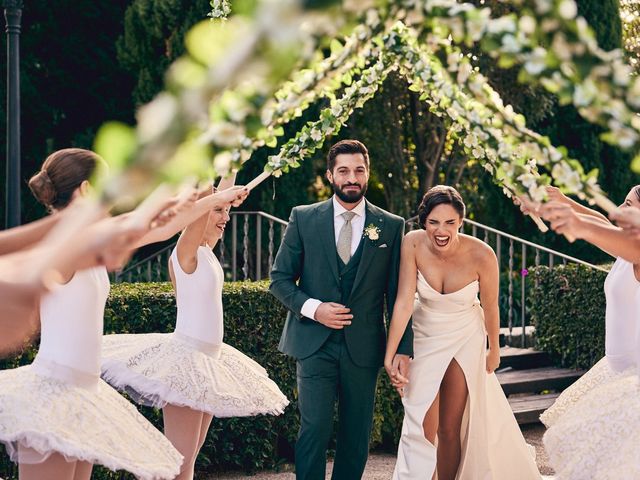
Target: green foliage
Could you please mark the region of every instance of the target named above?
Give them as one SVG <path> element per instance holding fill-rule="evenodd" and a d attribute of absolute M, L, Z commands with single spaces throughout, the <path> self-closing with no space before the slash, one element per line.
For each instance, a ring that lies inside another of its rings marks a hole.
<path fill-rule="evenodd" d="M 285 309 L 268 291 L 267 282 L 238 282 L 224 284 L 223 303 L 225 315 L 225 342 L 241 351 L 262 365 L 291 402 L 283 415 L 242 418 L 214 419 L 196 465 L 198 470 L 211 472 L 240 469 L 249 472 L 267 468 L 276 468 L 285 461 L 292 461 L 295 442 L 299 425 L 296 401 L 296 372 L 294 360 L 278 352 L 277 346 L 286 315 Z M 174 329 L 176 312 L 173 291 L 170 283 L 113 284 L 105 311 L 105 334 L 124 333 L 170 332 Z M 377 398 L 371 446 L 395 450 L 400 432 L 403 413 L 401 402 L 384 374 L 377 388 Z M 16 468 L 0 450 L 0 477 L 8 479 L 18 478 Z M 111 480 L 134 477 L 121 472 L 114 473 L 97 466 L 92 476 L 94 480 Z M 20 364 L 27 364 L 33 359 L 35 348 L 20 356 L 0 363 L 0 368 L 12 368 Z M 162 430 L 161 412 L 147 407 L 138 408 L 158 429 Z"/>
<path fill-rule="evenodd" d="M 117 64 L 115 40 L 121 31 L 124 12 L 131 0 L 116 0 L 105 2 L 81 2 L 70 0 L 58 0 L 55 5 L 45 0 L 28 0 L 23 10 L 20 40 L 21 94 L 21 132 L 22 144 L 21 173 L 22 221 L 32 220 L 43 215 L 45 211 L 33 198 L 25 182 L 36 172 L 47 155 L 58 148 L 73 147 L 91 148 L 95 131 L 105 119 L 133 122 L 133 106 L 131 102 L 132 78 Z M 0 104 L 0 131 L 5 132 L 6 113 L 4 99 Z M 3 34 L 0 50 L 0 64 L 6 65 L 6 40 Z M 6 92 L 6 73 L 0 76 L 0 91 Z M 0 181 L 4 191 L 5 167 L 0 168 Z M 0 223 L 4 224 L 4 206 L 0 211 Z"/>
<path fill-rule="evenodd" d="M 603 142 L 599 137 L 603 129 L 588 122 L 581 117 L 573 106 L 560 106 L 548 96 L 526 87 L 522 95 L 510 71 L 499 71 L 489 68 L 487 72 L 492 85 L 501 95 L 508 102 L 520 107 L 528 120 L 529 127 L 550 138 L 553 144 L 567 147 L 569 156 L 580 160 L 587 172 L 595 168 L 599 170 L 598 183 L 614 202 L 621 203 L 632 186 L 640 183 L 640 177 L 632 172 L 629 167 L 633 153 L 624 152 Z M 470 214 L 476 220 L 551 248 L 592 262 L 607 261 L 608 256 L 585 242 L 568 243 L 562 236 L 541 233 L 530 219 L 524 219 L 518 208 L 505 198 L 500 188 L 494 185 L 490 177 L 477 165 L 462 182 L 472 185 L 473 176 L 479 179 L 477 193 L 469 192 Z M 599 44 L 608 50 L 621 47 L 621 27 L 617 0 L 578 0 L 578 9 L 595 31 Z M 537 102 L 546 113 L 542 116 L 535 112 Z M 482 64 L 487 62 L 486 57 L 481 57 Z"/>
<path fill-rule="evenodd" d="M 572 264 L 553 268 L 539 267 L 532 270 L 535 285 L 530 291 L 528 298 L 532 321 L 536 328 L 537 349 L 547 352 L 560 365 L 573 368 L 589 368 L 604 355 L 605 317 L 605 298 L 603 286 L 606 273 L 580 265 Z"/>
<path fill-rule="evenodd" d="M 124 33 L 117 42 L 118 59 L 126 70 L 136 77 L 133 97 L 136 104 L 146 103 L 162 90 L 164 75 L 172 61 L 184 53 L 184 38 L 187 31 L 198 22 L 205 19 L 210 9 L 209 0 L 134 0 L 126 10 L 124 17 Z"/>

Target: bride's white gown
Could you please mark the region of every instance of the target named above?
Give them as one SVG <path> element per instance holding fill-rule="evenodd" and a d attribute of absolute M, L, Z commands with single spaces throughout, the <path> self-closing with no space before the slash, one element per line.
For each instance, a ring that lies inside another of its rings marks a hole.
<path fill-rule="evenodd" d="M 422 424 L 425 414 L 435 399 L 445 372 L 453 358 L 457 361 L 464 373 L 469 393 L 461 431 L 462 454 L 457 478 L 463 480 L 524 480 L 541 478 L 535 463 L 535 450 L 525 442 L 511 409 L 495 375 L 486 373 L 485 365 L 486 351 L 486 336 L 483 311 L 478 300 L 479 284 L 477 280 L 455 292 L 443 295 L 431 287 L 419 272 L 413 318 L 414 344 L 414 358 L 410 365 L 409 382 L 403 400 L 405 413 L 396 466 L 393 478 L 397 480 L 431 480 L 436 464 L 436 448 L 424 438 Z"/>

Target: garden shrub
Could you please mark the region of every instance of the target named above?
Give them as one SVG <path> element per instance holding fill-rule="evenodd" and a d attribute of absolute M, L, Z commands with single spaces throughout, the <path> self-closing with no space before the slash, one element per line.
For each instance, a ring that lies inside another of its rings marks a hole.
<path fill-rule="evenodd" d="M 548 353 L 556 364 L 571 368 L 589 368 L 604 355 L 605 315 L 605 297 L 603 287 L 606 273 L 582 265 L 569 264 L 552 268 L 542 266 L 531 269 L 533 281 L 529 283 L 529 292 L 528 299 L 532 322 L 535 326 L 536 348 Z"/>

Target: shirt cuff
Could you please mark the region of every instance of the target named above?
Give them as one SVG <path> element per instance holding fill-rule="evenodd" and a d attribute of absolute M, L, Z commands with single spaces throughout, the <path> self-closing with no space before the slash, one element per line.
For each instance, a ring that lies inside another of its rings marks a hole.
<path fill-rule="evenodd" d="M 304 303 L 301 309 L 301 314 L 305 317 L 315 320 L 315 314 L 317 309 L 322 302 L 316 299 L 310 298 Z"/>

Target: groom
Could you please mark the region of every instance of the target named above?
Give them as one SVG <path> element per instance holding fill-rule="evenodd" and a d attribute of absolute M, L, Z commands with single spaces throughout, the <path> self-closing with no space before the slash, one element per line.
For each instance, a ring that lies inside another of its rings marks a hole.
<path fill-rule="evenodd" d="M 367 460 L 377 376 L 384 359 L 386 336 L 384 313 L 384 300 L 390 317 L 397 292 L 401 243 L 404 229 L 404 220 L 373 205 L 364 198 L 369 177 L 369 158 L 367 148 L 358 140 L 343 140 L 332 146 L 328 155 L 326 176 L 336 194 L 327 201 L 294 208 L 272 270 L 270 290 L 289 310 L 279 346 L 279 350 L 297 359 L 298 404 L 301 425 L 296 446 L 296 480 L 324 480 L 328 444 L 332 433 L 334 409 L 337 400 L 339 418 L 333 480 L 356 480 L 361 478 Z M 412 331 L 410 322 L 399 347 L 396 360 L 401 372 L 406 372 L 412 349 Z"/>

